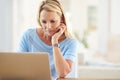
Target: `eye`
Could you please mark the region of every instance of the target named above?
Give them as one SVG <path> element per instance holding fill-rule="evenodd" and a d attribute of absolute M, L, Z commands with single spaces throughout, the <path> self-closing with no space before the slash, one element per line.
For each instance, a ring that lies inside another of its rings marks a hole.
<path fill-rule="evenodd" d="M 42 23 L 46 24 L 46 21 L 43 20 Z"/>
<path fill-rule="evenodd" d="M 52 20 L 49 22 L 54 23 L 55 23 L 55 20 Z"/>

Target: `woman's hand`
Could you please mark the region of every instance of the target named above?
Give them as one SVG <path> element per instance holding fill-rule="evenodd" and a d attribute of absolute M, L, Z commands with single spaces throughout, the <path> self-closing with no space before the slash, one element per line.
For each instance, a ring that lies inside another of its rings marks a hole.
<path fill-rule="evenodd" d="M 61 23 L 59 27 L 58 26 L 58 30 L 52 37 L 52 44 L 57 43 L 58 43 L 58 40 L 60 37 L 64 32 L 66 28 L 65 24 Z"/>

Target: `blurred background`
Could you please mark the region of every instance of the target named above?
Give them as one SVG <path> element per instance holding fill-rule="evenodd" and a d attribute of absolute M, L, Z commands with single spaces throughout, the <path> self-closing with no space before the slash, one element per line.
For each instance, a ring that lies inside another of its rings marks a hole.
<path fill-rule="evenodd" d="M 120 78 L 120 4 L 120 0 L 60 0 L 63 6 L 69 27 L 70 29 L 78 40 L 79 40 L 80 44 L 78 56 L 77 76 L 83 78 L 97 78 Z M 21 37 L 22 32 L 31 27 L 39 27 L 37 23 L 37 14 L 39 5 L 41 1 L 42 0 L 0 0 L 0 52 L 15 52 L 19 41 L 20 35 Z"/>

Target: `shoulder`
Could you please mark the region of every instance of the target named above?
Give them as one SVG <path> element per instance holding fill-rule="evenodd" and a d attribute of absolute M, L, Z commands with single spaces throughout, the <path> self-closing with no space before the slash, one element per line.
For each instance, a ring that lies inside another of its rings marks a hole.
<path fill-rule="evenodd" d="M 75 44 L 75 45 L 79 43 L 77 39 L 71 38 L 66 38 L 66 41 L 64 41 L 70 44 Z"/>
<path fill-rule="evenodd" d="M 29 28 L 25 30 L 24 30 L 22 34 L 22 36 L 27 36 L 31 34 L 35 34 L 34 33 L 36 30 L 36 28 Z"/>
<path fill-rule="evenodd" d="M 29 28 L 25 30 L 24 30 L 21 35 L 20 39 L 23 40 L 28 40 L 29 36 L 32 35 L 32 36 L 35 35 L 36 28 Z"/>
<path fill-rule="evenodd" d="M 36 31 L 36 28 L 29 28 L 27 29 L 23 32 L 23 33 L 27 34 L 32 33 Z"/>
<path fill-rule="evenodd" d="M 67 38 L 60 44 L 64 46 L 64 47 L 71 48 L 77 48 L 79 44 L 79 41 L 77 39 L 71 38 Z"/>

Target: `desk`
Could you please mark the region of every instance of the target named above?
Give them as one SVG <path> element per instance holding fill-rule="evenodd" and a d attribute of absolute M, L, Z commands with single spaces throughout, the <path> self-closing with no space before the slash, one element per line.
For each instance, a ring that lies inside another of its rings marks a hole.
<path fill-rule="evenodd" d="M 59 78 L 56 80 L 120 80 L 120 79 L 93 79 L 91 78 L 92 79 L 87 78 L 89 79 L 81 78 Z"/>

